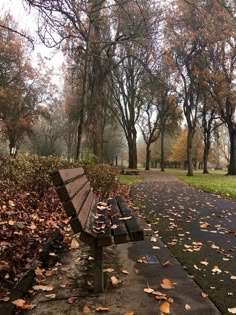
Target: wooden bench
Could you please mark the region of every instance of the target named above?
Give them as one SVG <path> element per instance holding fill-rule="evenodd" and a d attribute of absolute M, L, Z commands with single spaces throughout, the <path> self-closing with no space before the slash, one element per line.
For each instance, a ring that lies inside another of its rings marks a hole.
<path fill-rule="evenodd" d="M 139 175 L 139 170 L 138 169 L 124 168 L 121 170 L 121 174 L 128 175 Z"/>
<path fill-rule="evenodd" d="M 72 169 L 64 169 L 58 170 L 52 173 L 52 179 L 60 199 L 67 214 L 71 218 L 69 222 L 74 233 L 80 233 L 80 240 L 92 246 L 94 252 L 95 272 L 94 288 L 95 292 L 101 292 L 104 288 L 103 261 L 103 247 L 115 244 L 119 244 L 131 242 L 140 241 L 144 239 L 144 233 L 135 216 L 124 200 L 121 196 L 109 199 L 106 203 L 102 202 L 98 202 L 98 199 L 94 193 L 84 172 L 83 168 L 76 168 Z"/>

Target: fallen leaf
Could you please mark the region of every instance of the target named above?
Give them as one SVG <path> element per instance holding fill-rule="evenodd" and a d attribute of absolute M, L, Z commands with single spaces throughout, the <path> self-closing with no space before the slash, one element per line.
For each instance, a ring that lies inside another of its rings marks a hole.
<path fill-rule="evenodd" d="M 54 287 L 50 285 L 37 285 L 33 286 L 33 289 L 37 291 L 39 290 L 46 291 L 50 291 L 54 290 Z"/>
<path fill-rule="evenodd" d="M 10 300 L 10 297 L 8 296 L 1 298 L 0 301 L 2 301 L 6 302 Z"/>
<path fill-rule="evenodd" d="M 108 307 L 104 307 L 100 306 L 96 308 L 96 311 L 99 312 L 109 311 L 109 308 Z"/>
<path fill-rule="evenodd" d="M 122 315 L 134 315 L 134 312 L 127 312 Z"/>
<path fill-rule="evenodd" d="M 165 267 L 169 265 L 170 263 L 170 261 L 168 260 L 166 261 L 162 264 L 162 267 Z"/>
<path fill-rule="evenodd" d="M 126 275 L 128 275 L 130 273 L 126 270 L 122 270 L 122 273 Z"/>
<path fill-rule="evenodd" d="M 91 311 L 91 309 L 87 306 L 85 305 L 83 308 L 82 312 L 85 314 L 92 312 Z"/>
<path fill-rule="evenodd" d="M 73 237 L 71 243 L 70 248 L 73 249 L 78 249 L 79 248 L 79 244 L 77 240 L 74 238 Z"/>
<path fill-rule="evenodd" d="M 103 272 L 107 272 L 110 273 L 116 271 L 112 268 L 106 268 L 108 269 L 103 269 Z"/>
<path fill-rule="evenodd" d="M 49 298 L 54 299 L 56 298 L 56 294 L 47 294 L 49 295 L 45 295 L 45 297 Z"/>
<path fill-rule="evenodd" d="M 160 311 L 166 314 L 169 314 L 170 312 L 170 303 L 168 302 L 164 302 L 160 307 Z"/>
<path fill-rule="evenodd" d="M 220 270 L 218 266 L 214 266 L 212 270 L 213 273 L 217 273 L 218 274 L 222 272 L 222 270 Z"/>
<path fill-rule="evenodd" d="M 37 305 L 31 304 L 26 304 L 26 301 L 22 299 L 18 299 L 11 302 L 11 303 L 17 306 L 17 307 L 21 309 L 28 310 L 32 309 Z"/>
<path fill-rule="evenodd" d="M 230 279 L 235 280 L 236 280 L 236 276 L 233 276 L 233 274 L 230 278 Z"/>
<path fill-rule="evenodd" d="M 206 298 L 208 296 L 205 292 L 201 292 L 201 296 L 204 298 Z"/>
<path fill-rule="evenodd" d="M 10 220 L 9 219 L 8 224 L 12 226 L 15 225 L 16 222 L 12 220 Z"/>
<path fill-rule="evenodd" d="M 71 297 L 67 299 L 67 303 L 71 304 L 75 304 L 78 299 L 78 297 L 72 297 L 74 296 Z"/>
<path fill-rule="evenodd" d="M 207 261 L 201 261 L 200 263 L 206 266 L 209 264 Z"/>
<path fill-rule="evenodd" d="M 190 310 L 191 308 L 192 307 L 188 304 L 186 304 L 185 307 L 186 310 Z"/>
<path fill-rule="evenodd" d="M 111 279 L 112 285 L 116 285 L 122 282 L 122 281 L 117 278 L 118 277 L 112 276 Z"/>
<path fill-rule="evenodd" d="M 150 288 L 144 288 L 144 292 L 149 293 L 155 292 L 154 291 L 154 289 Z"/>
<path fill-rule="evenodd" d="M 173 284 L 172 283 L 169 279 L 165 278 L 164 278 L 161 283 L 160 286 L 164 289 L 170 289 L 174 288 Z"/>
<path fill-rule="evenodd" d="M 236 307 L 232 308 L 228 308 L 228 312 L 234 314 L 236 314 Z"/>

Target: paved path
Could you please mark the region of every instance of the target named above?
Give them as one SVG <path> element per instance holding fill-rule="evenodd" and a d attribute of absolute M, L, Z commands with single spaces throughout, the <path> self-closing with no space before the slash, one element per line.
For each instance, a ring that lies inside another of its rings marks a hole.
<path fill-rule="evenodd" d="M 158 231 L 164 243 L 181 262 L 194 277 L 196 281 L 220 309 L 223 314 L 231 314 L 227 309 L 236 308 L 236 266 L 235 262 L 236 254 L 236 202 L 228 199 L 195 190 L 187 186 L 179 181 L 174 177 L 165 173 L 155 172 L 143 172 L 145 182 L 136 185 L 131 191 L 132 196 L 137 204 L 142 205 L 143 212 L 146 218 L 151 221 Z"/>

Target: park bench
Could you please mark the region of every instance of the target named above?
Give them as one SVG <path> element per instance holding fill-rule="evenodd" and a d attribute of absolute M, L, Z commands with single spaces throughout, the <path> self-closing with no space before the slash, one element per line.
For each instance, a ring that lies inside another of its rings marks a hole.
<path fill-rule="evenodd" d="M 128 175 L 139 175 L 139 170 L 138 169 L 124 168 L 121 170 L 121 174 Z"/>
<path fill-rule="evenodd" d="M 80 233 L 80 240 L 88 244 L 92 247 L 94 255 L 95 270 L 94 279 L 94 288 L 95 292 L 100 292 L 104 290 L 103 257 L 103 247 L 109 246 L 113 244 L 119 244 L 131 242 L 140 241 L 144 239 L 144 232 L 132 210 L 128 206 L 124 199 L 120 196 L 108 199 L 107 202 L 99 202 L 97 197 L 94 193 L 86 176 L 82 167 L 78 168 L 57 170 L 52 173 L 52 179 L 67 216 L 70 217 L 70 224 L 74 233 Z"/>

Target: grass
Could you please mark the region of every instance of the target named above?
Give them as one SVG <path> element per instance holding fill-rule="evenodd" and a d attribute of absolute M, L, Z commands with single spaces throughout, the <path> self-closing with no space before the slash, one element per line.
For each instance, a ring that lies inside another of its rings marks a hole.
<path fill-rule="evenodd" d="M 177 170 L 171 169 L 166 171 L 166 172 L 174 175 L 180 180 L 192 187 L 201 190 L 230 198 L 236 199 L 236 176 L 227 176 L 224 171 L 212 171 L 208 174 L 202 174 L 202 171 L 198 171 L 194 172 L 194 176 L 186 176 L 186 170 Z"/>
<path fill-rule="evenodd" d="M 142 176 L 132 175 L 120 175 L 120 184 L 125 185 L 132 185 L 142 181 L 143 179 L 143 177 Z"/>

